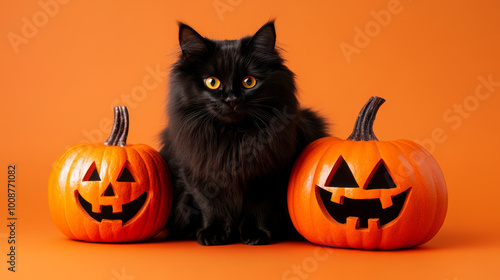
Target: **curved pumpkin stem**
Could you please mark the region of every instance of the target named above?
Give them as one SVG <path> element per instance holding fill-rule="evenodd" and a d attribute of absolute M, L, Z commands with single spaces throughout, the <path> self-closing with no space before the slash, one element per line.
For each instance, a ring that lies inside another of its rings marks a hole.
<path fill-rule="evenodd" d="M 106 141 L 105 140 L 105 145 L 112 146 L 127 146 L 126 141 L 128 136 L 129 122 L 129 117 L 127 108 L 124 106 L 118 106 L 114 108 L 114 120 L 112 130 L 110 135 Z"/>
<path fill-rule="evenodd" d="M 377 112 L 380 107 L 385 101 L 385 99 L 376 96 L 372 96 L 369 100 L 364 106 L 360 112 L 357 119 L 352 133 L 346 140 L 361 141 L 368 141 L 373 140 L 378 141 L 373 131 L 373 126 L 374 122 Z"/>

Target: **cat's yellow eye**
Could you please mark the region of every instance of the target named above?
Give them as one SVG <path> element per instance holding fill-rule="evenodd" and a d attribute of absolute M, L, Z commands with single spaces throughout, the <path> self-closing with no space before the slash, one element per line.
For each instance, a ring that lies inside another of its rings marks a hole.
<path fill-rule="evenodd" d="M 256 79 L 252 76 L 247 76 L 243 79 L 242 83 L 244 87 L 248 89 L 253 88 L 256 84 Z"/>
<path fill-rule="evenodd" d="M 218 78 L 214 77 L 209 77 L 205 79 L 205 85 L 210 89 L 215 90 L 213 89 L 218 89 L 220 85 L 220 80 Z"/>

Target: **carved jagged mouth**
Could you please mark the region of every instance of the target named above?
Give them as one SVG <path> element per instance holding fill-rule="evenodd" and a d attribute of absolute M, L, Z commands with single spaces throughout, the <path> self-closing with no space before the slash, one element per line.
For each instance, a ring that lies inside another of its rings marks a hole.
<path fill-rule="evenodd" d="M 346 224 L 348 218 L 353 217 L 359 219 L 356 228 L 369 228 L 369 218 L 372 223 L 377 224 L 377 228 L 383 226 L 396 219 L 400 214 L 405 202 L 410 189 L 407 190 L 393 197 L 392 198 L 392 206 L 386 208 L 382 208 L 382 204 L 380 199 L 354 199 L 345 197 L 338 203 L 331 201 L 332 193 L 316 185 L 317 189 L 316 195 L 318 199 L 327 211 L 329 215 L 339 223 Z"/>
<path fill-rule="evenodd" d="M 93 219 L 99 222 L 103 220 L 121 220 L 123 224 L 132 219 L 136 215 L 146 202 L 147 198 L 147 193 L 146 190 L 143 194 L 136 199 L 128 203 L 122 205 L 122 212 L 113 213 L 113 209 L 111 205 L 101 205 L 101 213 L 92 212 L 92 204 L 87 201 L 77 192 L 77 198 L 80 204 L 86 213 L 90 215 Z"/>

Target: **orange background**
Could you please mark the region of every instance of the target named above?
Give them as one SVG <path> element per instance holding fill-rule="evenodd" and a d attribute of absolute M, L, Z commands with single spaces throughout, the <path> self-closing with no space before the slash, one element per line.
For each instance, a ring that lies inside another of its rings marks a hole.
<path fill-rule="evenodd" d="M 184 279 L 200 278 L 279 279 L 499 279 L 500 271 L 498 267 L 500 224 L 498 172 L 500 85 L 479 88 L 480 99 L 474 96 L 480 76 L 500 83 L 500 5 L 498 1 L 444 1 L 402 0 L 398 3 L 388 0 L 366 1 L 264 1 L 234 0 L 174 1 L 63 1 L 48 14 L 40 3 L 54 2 L 49 0 L 33 1 L 3 0 L 0 5 L 0 80 L 1 174 L 0 181 L 7 181 L 7 164 L 18 164 L 18 260 L 16 273 L 7 272 L 6 183 L 2 183 L 0 211 L 0 279 L 36 279 L 40 277 L 56 279 Z M 130 143 L 145 143 L 159 149 L 158 133 L 168 121 L 164 112 L 168 81 L 166 73 L 148 77 L 150 71 L 167 69 L 174 60 L 177 49 L 177 20 L 185 21 L 206 37 L 235 39 L 253 33 L 269 19 L 275 17 L 279 46 L 284 48 L 288 66 L 296 73 L 302 104 L 319 111 L 332 122 L 332 134 L 344 138 L 349 135 L 358 112 L 369 96 L 378 95 L 388 100 L 380 110 L 375 127 L 378 138 L 383 140 L 406 139 L 424 141 L 442 167 L 448 185 L 449 205 L 447 218 L 441 230 L 433 240 L 414 250 L 380 252 L 322 248 L 305 242 L 290 242 L 258 247 L 239 245 L 203 247 L 194 242 L 163 242 L 121 245 L 88 244 L 69 240 L 58 231 L 50 219 L 46 194 L 47 183 L 52 163 L 70 145 L 84 141 L 102 141 L 108 136 L 113 105 L 127 105 L 131 115 Z M 374 24 L 373 11 L 387 10 L 389 5 L 394 13 L 383 25 Z M 355 40 L 356 30 L 367 28 L 371 36 L 368 41 Z M 348 44 L 358 49 L 347 60 L 340 44 Z M 25 39 L 17 45 L 9 41 L 16 35 Z M 38 24 L 31 28 L 23 31 L 26 21 Z M 148 79 L 148 89 L 140 92 L 144 79 Z M 225 5 L 226 10 L 217 12 L 215 5 Z"/>

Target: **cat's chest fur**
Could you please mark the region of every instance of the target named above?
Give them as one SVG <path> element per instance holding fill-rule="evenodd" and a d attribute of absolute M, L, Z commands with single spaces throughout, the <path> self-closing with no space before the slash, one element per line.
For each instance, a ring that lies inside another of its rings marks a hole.
<path fill-rule="evenodd" d="M 215 126 L 210 123 L 195 125 L 188 128 L 179 129 L 173 128 L 168 130 L 168 134 L 175 143 L 176 150 L 171 152 L 178 164 L 183 167 L 183 171 L 190 173 L 188 177 L 194 177 L 198 180 L 206 181 L 215 183 L 240 184 L 253 179 L 271 174 L 288 167 L 290 160 L 295 156 L 297 143 L 295 142 L 297 131 L 296 124 L 292 116 L 288 119 L 283 118 L 262 127 L 244 128 L 229 125 Z"/>

